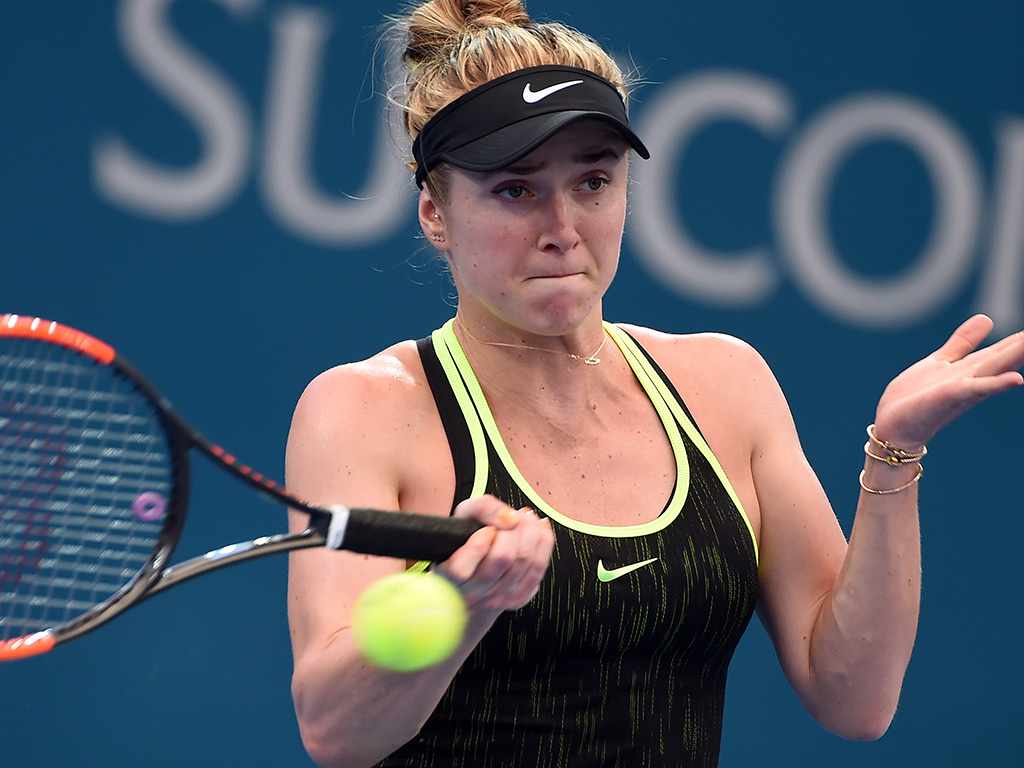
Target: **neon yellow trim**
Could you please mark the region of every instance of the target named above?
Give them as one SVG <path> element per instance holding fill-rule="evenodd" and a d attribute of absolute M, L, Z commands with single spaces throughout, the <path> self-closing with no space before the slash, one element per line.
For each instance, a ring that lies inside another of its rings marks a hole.
<path fill-rule="evenodd" d="M 649 373 L 654 384 L 671 410 L 676 420 L 709 462 L 736 506 L 747 527 L 754 548 L 755 558 L 759 563 L 759 547 L 753 527 L 740 500 L 720 463 L 700 432 L 687 416 L 660 376 L 655 375 L 652 368 Z M 635 359 L 645 370 L 650 368 L 649 363 L 628 334 L 615 326 L 606 324 L 610 334 L 629 359 Z"/>
<path fill-rule="evenodd" d="M 479 418 L 469 418 L 474 412 L 473 402 L 447 343 L 448 337 L 455 339 L 453 328 L 454 320 L 450 320 L 440 329 L 436 330 L 431 334 L 435 352 L 443 368 L 462 411 L 471 436 L 475 460 L 474 477 L 470 498 L 477 498 L 485 493 L 488 471 L 487 453 L 485 437 Z M 473 376 L 472 383 L 476 386 L 476 380 Z"/>
<path fill-rule="evenodd" d="M 477 414 L 499 457 L 515 483 L 528 494 L 544 514 L 565 527 L 590 535 L 612 538 L 621 538 L 646 535 L 662 530 L 673 522 L 680 513 L 688 494 L 690 475 L 688 462 L 679 429 L 669 406 L 660 392 L 652 383 L 650 373 L 623 349 L 624 355 L 655 408 L 663 425 L 674 455 L 677 471 L 674 492 L 664 511 L 654 520 L 644 524 L 628 526 L 603 526 L 582 522 L 563 515 L 546 503 L 522 476 L 506 447 L 477 379 L 453 330 L 453 321 L 448 321 L 438 333 L 442 335 L 472 400 Z M 610 336 L 622 350 L 622 345 L 616 333 Z M 605 328 L 609 331 L 614 327 L 605 322 Z M 465 414 L 470 413 L 460 399 Z"/>
<path fill-rule="evenodd" d="M 445 330 L 454 337 L 452 330 L 453 320 L 449 320 L 442 329 L 435 330 L 432 334 L 433 347 L 463 414 L 471 437 L 475 464 L 473 483 L 469 497 L 474 498 L 484 495 L 486 488 L 488 468 L 486 442 L 479 418 L 470 418 L 474 412 L 472 401 L 459 372 L 445 342 Z M 427 561 L 419 561 L 406 568 L 409 573 L 422 573 L 427 571 L 431 564 Z"/>

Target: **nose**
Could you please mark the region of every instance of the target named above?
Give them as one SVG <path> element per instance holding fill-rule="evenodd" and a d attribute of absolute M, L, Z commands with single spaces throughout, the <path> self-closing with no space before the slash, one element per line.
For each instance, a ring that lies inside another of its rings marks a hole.
<path fill-rule="evenodd" d="M 561 252 L 567 252 L 577 245 L 580 239 L 573 212 L 572 202 L 561 195 L 555 194 L 549 200 L 545 212 L 545 220 L 540 237 L 539 248 L 546 251 L 553 250 Z"/>

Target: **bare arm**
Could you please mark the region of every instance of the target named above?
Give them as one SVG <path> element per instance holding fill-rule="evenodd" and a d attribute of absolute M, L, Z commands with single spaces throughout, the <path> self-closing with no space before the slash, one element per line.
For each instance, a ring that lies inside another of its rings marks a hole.
<path fill-rule="evenodd" d="M 414 674 L 389 672 L 372 666 L 359 656 L 352 640 L 350 614 L 355 599 L 373 581 L 406 568 L 402 561 L 346 553 L 310 550 L 291 555 L 289 573 L 289 616 L 294 656 L 293 695 L 303 741 L 313 760 L 324 766 L 367 766 L 375 763 L 415 735 L 444 692 L 458 668 L 502 610 L 522 607 L 533 595 L 545 571 L 551 548 L 551 529 L 531 513 L 514 511 L 491 497 L 464 503 L 457 511 L 488 524 L 438 570 L 458 584 L 470 608 L 470 623 L 464 643 L 446 663 Z M 313 381 L 297 406 L 288 443 L 287 472 L 289 485 L 304 496 L 324 502 L 398 509 L 412 501 L 428 502 L 432 492 L 414 487 L 429 482 L 431 465 L 422 466 L 410 458 L 418 447 L 426 452 L 439 446 L 429 442 L 436 437 L 426 414 L 417 408 L 416 380 L 410 380 L 392 360 L 335 369 Z M 305 526 L 304 515 L 292 513 L 294 527 Z M 426 511 L 446 515 L 446 506 Z"/>
<path fill-rule="evenodd" d="M 763 618 L 773 638 L 786 675 L 811 713 L 826 727 L 849 738 L 878 738 L 887 728 L 895 711 L 915 637 L 920 600 L 921 566 L 916 484 L 896 493 L 884 495 L 861 492 L 849 543 L 844 542 L 822 491 L 803 457 L 787 408 L 772 408 L 757 434 L 751 465 L 762 521 Z M 975 351 L 991 328 L 991 321 L 979 316 L 967 321 L 943 347 L 899 376 L 886 389 L 876 409 L 876 435 L 907 450 L 918 450 L 943 426 L 985 398 L 1023 383 L 1015 369 L 1024 364 L 1024 337 L 1018 334 L 985 349 Z M 864 485 L 878 490 L 899 488 L 914 479 L 917 465 L 892 466 L 866 457 Z"/>

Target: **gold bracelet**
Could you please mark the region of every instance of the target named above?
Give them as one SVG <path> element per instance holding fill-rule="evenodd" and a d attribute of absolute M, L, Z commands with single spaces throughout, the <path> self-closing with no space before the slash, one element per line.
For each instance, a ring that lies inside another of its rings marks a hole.
<path fill-rule="evenodd" d="M 898 493 L 907 489 L 919 481 L 923 474 L 923 466 L 918 464 L 917 472 L 911 480 L 904 484 L 895 488 L 883 490 L 871 488 L 865 485 L 864 480 L 865 470 L 862 470 L 859 477 L 860 487 L 867 493 L 878 495 L 888 495 Z"/>
<path fill-rule="evenodd" d="M 912 458 L 900 458 L 890 455 L 880 455 L 871 451 L 871 442 L 869 441 L 864 444 L 864 452 L 867 457 L 886 464 L 890 466 L 898 466 L 911 463 L 919 463 L 922 457 Z"/>
<path fill-rule="evenodd" d="M 875 435 L 875 424 L 870 424 L 867 428 L 869 442 L 865 444 L 865 454 L 873 459 L 884 462 L 891 466 L 898 466 L 903 464 L 920 462 L 927 453 L 927 447 L 923 446 L 920 452 L 912 452 L 899 448 L 886 441 L 878 439 Z M 873 454 L 869 449 L 872 443 L 880 447 L 885 455 Z"/>

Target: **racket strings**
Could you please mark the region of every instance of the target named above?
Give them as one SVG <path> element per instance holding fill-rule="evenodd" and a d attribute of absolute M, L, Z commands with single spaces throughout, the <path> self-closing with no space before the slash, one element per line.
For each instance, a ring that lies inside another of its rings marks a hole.
<path fill-rule="evenodd" d="M 146 398 L 115 369 L 57 345 L 30 340 L 0 339 L 0 641 L 66 623 L 108 600 L 145 565 L 161 532 L 165 508 L 171 492 L 170 459 L 165 432 Z"/>

